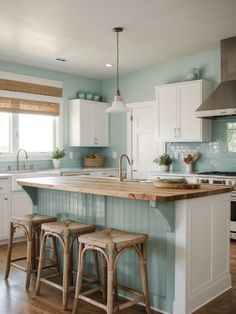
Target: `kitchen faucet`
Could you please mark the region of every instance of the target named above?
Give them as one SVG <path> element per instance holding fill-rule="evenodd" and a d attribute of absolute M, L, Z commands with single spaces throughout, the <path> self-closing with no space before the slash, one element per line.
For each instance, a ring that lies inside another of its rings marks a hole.
<path fill-rule="evenodd" d="M 125 180 L 125 176 L 122 175 L 122 162 L 123 158 L 126 158 L 130 166 L 132 167 L 132 163 L 129 158 L 126 154 L 122 154 L 120 157 L 119 162 L 119 169 L 118 171 L 119 175 L 118 173 L 119 179 L 119 181 L 123 181 L 124 178 Z"/>
<path fill-rule="evenodd" d="M 21 149 L 20 148 L 17 152 L 16 161 L 16 170 L 19 170 L 19 154 L 22 150 L 25 154 L 25 159 L 28 159 L 28 155 L 26 151 L 27 150 Z"/>

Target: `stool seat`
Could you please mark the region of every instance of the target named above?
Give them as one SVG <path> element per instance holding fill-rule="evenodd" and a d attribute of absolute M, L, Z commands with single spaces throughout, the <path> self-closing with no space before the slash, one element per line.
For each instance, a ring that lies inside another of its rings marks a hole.
<path fill-rule="evenodd" d="M 40 225 L 43 223 L 50 222 L 54 222 L 58 219 L 55 217 L 45 215 L 35 214 L 28 214 L 26 215 L 18 216 L 14 216 L 10 218 L 10 222 L 14 223 L 18 223 L 24 225 L 36 225 L 34 226 Z"/>
<path fill-rule="evenodd" d="M 46 232 L 57 233 L 55 234 L 65 235 L 82 234 L 88 232 L 92 232 L 95 230 L 95 226 L 94 225 L 84 224 L 80 222 L 72 220 L 63 220 L 65 221 L 50 222 L 43 224 L 42 225 L 42 230 L 44 230 Z"/>
<path fill-rule="evenodd" d="M 140 234 L 123 231 L 118 230 L 110 228 L 107 228 L 103 230 L 98 232 L 97 232 L 86 234 L 80 236 L 79 239 L 80 242 L 88 245 L 95 246 L 105 249 L 106 248 L 112 248 L 117 249 L 126 247 L 130 247 L 137 244 L 142 243 L 148 239 L 148 236 L 145 234 Z"/>

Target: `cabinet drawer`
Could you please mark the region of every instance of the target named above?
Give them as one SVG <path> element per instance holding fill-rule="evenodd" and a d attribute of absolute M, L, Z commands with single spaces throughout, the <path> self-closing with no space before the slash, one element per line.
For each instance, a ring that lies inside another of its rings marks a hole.
<path fill-rule="evenodd" d="M 8 193 L 8 189 L 9 191 L 8 186 L 8 180 L 0 180 L 0 194 L 3 194 Z"/>

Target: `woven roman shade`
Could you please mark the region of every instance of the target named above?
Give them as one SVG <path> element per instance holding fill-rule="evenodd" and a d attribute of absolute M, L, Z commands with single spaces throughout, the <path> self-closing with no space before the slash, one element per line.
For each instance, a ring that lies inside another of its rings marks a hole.
<path fill-rule="evenodd" d="M 40 101 L 21 99 L 12 98 L 4 97 L 0 97 L 0 111 L 2 111 L 14 113 L 26 113 L 37 114 L 48 115 L 59 116 L 60 112 L 59 105 L 58 103 L 52 103 Z"/>
<path fill-rule="evenodd" d="M 59 97 L 63 96 L 62 95 L 62 88 L 50 86 L 46 86 L 41 84 L 37 84 L 13 80 L 3 79 L 0 78 L 0 90 L 11 91 L 15 92 L 28 93 L 50 96 Z"/>
<path fill-rule="evenodd" d="M 5 72 L 0 72 L 0 111 L 8 112 L 13 113 L 24 113 L 45 115 L 60 116 L 60 103 L 62 103 L 62 82 L 49 80 L 41 78 L 33 77 L 22 75 Z"/>

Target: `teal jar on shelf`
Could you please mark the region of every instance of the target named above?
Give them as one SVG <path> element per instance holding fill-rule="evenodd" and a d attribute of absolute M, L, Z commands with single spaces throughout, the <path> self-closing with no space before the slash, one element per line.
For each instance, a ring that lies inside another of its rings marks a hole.
<path fill-rule="evenodd" d="M 94 93 L 94 95 L 93 100 L 96 101 L 100 102 L 102 100 L 102 96 L 98 93 Z"/>
<path fill-rule="evenodd" d="M 86 92 L 84 91 L 79 91 L 77 94 L 77 98 L 80 99 L 86 99 Z"/>
<path fill-rule="evenodd" d="M 93 100 L 93 98 L 94 94 L 92 92 L 88 91 L 87 93 L 86 91 L 86 100 Z"/>

